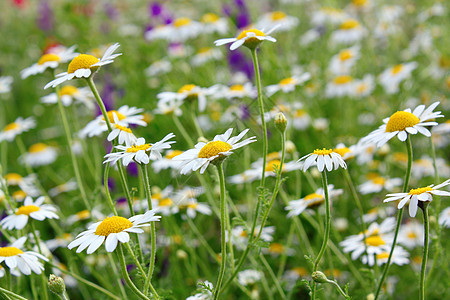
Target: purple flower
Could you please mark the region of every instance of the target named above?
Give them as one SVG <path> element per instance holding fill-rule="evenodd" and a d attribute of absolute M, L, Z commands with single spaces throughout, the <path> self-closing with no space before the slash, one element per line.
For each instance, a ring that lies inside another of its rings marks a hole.
<path fill-rule="evenodd" d="M 54 23 L 54 16 L 53 11 L 49 4 L 46 0 L 39 2 L 39 9 L 38 7 L 39 12 L 38 14 L 39 16 L 37 20 L 37 23 L 40 29 L 44 31 L 50 31 L 53 29 Z"/>
<path fill-rule="evenodd" d="M 254 70 L 253 65 L 251 60 L 247 59 L 245 55 L 238 49 L 233 51 L 229 51 L 229 52 L 227 56 L 228 62 L 232 71 L 237 72 L 242 72 L 246 74 L 249 79 L 252 79 L 254 75 Z"/>
<path fill-rule="evenodd" d="M 128 174 L 129 174 L 134 177 L 138 177 L 138 168 L 136 163 L 135 162 L 131 162 L 127 167 Z"/>
<path fill-rule="evenodd" d="M 105 11 L 106 15 L 112 20 L 116 20 L 119 15 L 119 13 L 118 11 L 112 4 L 108 3 L 106 3 L 105 6 Z"/>
<path fill-rule="evenodd" d="M 157 16 L 161 15 L 161 14 L 163 10 L 163 6 L 158 2 L 154 2 L 149 5 L 149 9 L 150 15 L 154 17 Z"/>

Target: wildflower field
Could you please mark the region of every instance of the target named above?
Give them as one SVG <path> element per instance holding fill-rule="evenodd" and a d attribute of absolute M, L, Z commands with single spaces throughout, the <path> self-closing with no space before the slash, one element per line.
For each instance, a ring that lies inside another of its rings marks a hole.
<path fill-rule="evenodd" d="M 1 0 L 0 7 L 0 299 L 262 299 L 448 299 L 450 197 L 450 100 L 450 8 L 447 1 L 379 0 L 181 1 L 103 0 Z"/>

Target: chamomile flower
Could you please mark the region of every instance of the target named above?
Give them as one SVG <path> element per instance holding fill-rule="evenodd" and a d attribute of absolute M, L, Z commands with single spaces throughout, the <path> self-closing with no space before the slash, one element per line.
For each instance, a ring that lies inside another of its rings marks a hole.
<path fill-rule="evenodd" d="M 328 69 L 331 73 L 338 75 L 348 74 L 360 56 L 360 46 L 357 45 L 350 48 L 344 49 L 337 54 L 333 56 L 330 62 Z"/>
<path fill-rule="evenodd" d="M 54 197 L 62 193 L 68 192 L 71 191 L 76 190 L 78 186 L 76 180 L 72 179 L 63 184 L 61 184 L 49 190 L 48 193 L 50 197 Z"/>
<path fill-rule="evenodd" d="M 199 66 L 203 65 L 209 61 L 219 60 L 222 59 L 223 55 L 218 49 L 214 48 L 205 47 L 198 50 L 198 52 L 193 56 L 191 60 L 191 64 L 194 66 Z"/>
<path fill-rule="evenodd" d="M 288 31 L 295 27 L 299 24 L 299 19 L 295 17 L 287 15 L 281 11 L 276 11 L 269 13 L 265 14 L 260 17 L 255 24 L 255 27 L 260 28 L 272 28 L 277 27 L 277 31 Z"/>
<path fill-rule="evenodd" d="M 257 92 L 255 88 L 250 82 L 247 82 L 243 84 L 236 84 L 229 86 L 231 87 L 225 86 L 220 86 L 220 89 L 215 93 L 214 97 L 217 98 L 224 98 L 230 100 L 238 98 L 243 98 L 245 97 L 254 98 L 257 96 Z"/>
<path fill-rule="evenodd" d="M 409 213 L 411 217 L 415 217 L 419 203 L 419 201 L 426 202 L 431 202 L 433 199 L 433 195 L 440 196 L 450 196 L 450 192 L 444 191 L 439 189 L 448 185 L 450 185 L 450 178 L 442 183 L 436 186 L 432 185 L 425 187 L 420 188 L 412 189 L 407 193 L 400 193 L 388 194 L 386 199 L 383 201 L 386 202 L 401 200 L 398 204 L 398 209 L 403 208 L 408 202 L 409 206 Z"/>
<path fill-rule="evenodd" d="M 22 80 L 32 75 L 40 74 L 47 70 L 47 68 L 54 69 L 58 67 L 61 63 L 65 63 L 72 59 L 78 54 L 74 52 L 76 46 L 71 47 L 57 52 L 47 53 L 42 55 L 38 62 L 27 68 L 23 69 L 20 73 Z"/>
<path fill-rule="evenodd" d="M 309 80 L 311 77 L 310 73 L 307 72 L 300 75 L 294 75 L 294 76 L 282 79 L 279 83 L 274 85 L 270 85 L 266 87 L 266 93 L 268 97 L 272 96 L 272 95 L 281 90 L 285 93 L 288 93 L 294 91 L 296 87 Z"/>
<path fill-rule="evenodd" d="M 292 113 L 292 121 L 291 123 L 294 128 L 298 130 L 303 130 L 307 129 L 310 125 L 311 121 L 311 117 L 307 111 L 300 107 L 297 107 Z"/>
<path fill-rule="evenodd" d="M 443 116 L 440 111 L 434 113 L 433 111 L 440 102 L 435 102 L 425 109 L 425 105 L 418 105 L 411 113 L 411 109 L 407 109 L 403 111 L 398 111 L 389 117 L 383 120 L 384 124 L 372 132 L 361 140 L 362 143 L 375 143 L 377 147 L 381 147 L 394 137 L 397 136 L 400 141 L 405 141 L 409 134 L 415 134 L 420 133 L 428 137 L 432 135 L 426 127 L 438 125 L 432 120 Z"/>
<path fill-rule="evenodd" d="M 201 291 L 201 292 L 187 298 L 185 299 L 188 300 L 209 300 L 213 298 L 213 290 L 214 288 L 212 283 L 208 281 L 204 281 L 206 282 L 201 283 L 203 282 L 198 283 L 199 288 Z"/>
<path fill-rule="evenodd" d="M 105 248 L 107 252 L 111 252 L 116 249 L 118 242 L 124 243 L 128 243 L 130 239 L 129 233 L 143 233 L 144 231 L 142 227 L 150 226 L 149 222 L 159 221 L 161 217 L 155 215 L 155 210 L 151 210 L 143 214 L 133 216 L 128 219 L 118 216 L 108 217 L 100 222 L 96 222 L 87 228 L 89 229 L 81 233 L 68 245 L 68 249 L 73 249 L 74 247 L 78 247 L 76 251 L 78 254 L 87 248 L 87 254 L 91 254 L 95 251 L 105 242 Z"/>
<path fill-rule="evenodd" d="M 335 77 L 329 82 L 327 84 L 325 92 L 325 96 L 328 98 L 341 97 L 350 96 L 354 90 L 354 79 L 352 76 L 348 75 L 340 75 Z"/>
<path fill-rule="evenodd" d="M 0 94 L 5 94 L 10 92 L 11 90 L 11 86 L 13 82 L 13 77 L 11 76 L 0 76 Z"/>
<path fill-rule="evenodd" d="M 121 159 L 124 166 L 128 166 L 129 163 L 133 160 L 141 164 L 148 164 L 150 160 L 162 159 L 161 152 L 170 148 L 175 141 L 167 141 L 176 136 L 172 133 L 170 133 L 161 140 L 155 143 L 146 143 L 144 138 L 138 138 L 134 144 L 125 146 L 119 145 L 114 147 L 120 150 L 120 152 L 116 152 L 105 155 L 105 159 L 104 163 L 111 162 L 114 164 L 120 159 Z"/>
<path fill-rule="evenodd" d="M 307 209 L 311 209 L 319 206 L 325 202 L 324 193 L 323 188 L 319 188 L 317 191 L 302 198 L 298 200 L 294 200 L 289 202 L 288 206 L 285 207 L 285 210 L 290 211 L 287 215 L 288 218 L 296 215 L 300 215 L 303 211 Z M 332 199 L 342 194 L 344 190 L 340 189 L 335 190 L 333 185 L 328 185 L 327 188 L 328 188 L 329 198 Z"/>
<path fill-rule="evenodd" d="M 348 16 L 347 14 L 344 10 L 331 7 L 323 7 L 319 9 L 314 11 L 311 18 L 311 24 L 316 25 L 314 26 L 326 25 L 327 23 L 336 24 L 340 24 L 349 17 Z"/>
<path fill-rule="evenodd" d="M 398 92 L 400 83 L 407 78 L 411 76 L 412 71 L 417 68 L 418 64 L 417 62 L 408 62 L 410 63 L 398 64 L 389 68 L 382 72 L 378 77 L 380 83 L 388 94 L 393 94 Z"/>
<path fill-rule="evenodd" d="M 418 222 L 414 221 L 410 221 L 404 224 L 403 224 L 399 230 L 398 243 L 399 243 L 410 249 L 412 249 L 417 246 L 421 246 L 423 245 L 424 237 L 424 229 L 423 225 Z"/>
<path fill-rule="evenodd" d="M 267 162 L 265 168 L 264 166 L 264 171 L 265 177 L 274 176 L 276 176 L 276 173 L 280 166 L 281 162 L 281 161 L 277 159 L 274 159 Z M 298 170 L 302 168 L 302 164 L 301 164 L 296 161 L 291 161 L 289 162 L 284 162 L 281 171 L 283 173 L 292 172 L 290 171 Z M 256 179 L 260 179 L 262 175 L 262 166 L 260 165 L 250 171 L 253 171 L 256 175 Z"/>
<path fill-rule="evenodd" d="M 70 106 L 73 102 L 85 104 L 84 105 L 91 110 L 95 108 L 94 104 L 94 100 L 93 95 L 91 91 L 88 87 L 84 87 L 78 88 L 72 85 L 66 85 L 61 88 L 58 93 L 52 93 L 48 95 L 41 98 L 40 101 L 46 104 L 56 104 L 58 101 L 58 96 L 60 97 L 61 101 L 64 106 Z"/>
<path fill-rule="evenodd" d="M 243 45 L 251 49 L 255 49 L 261 42 L 266 40 L 272 42 L 276 42 L 276 39 L 268 35 L 276 29 L 276 27 L 268 31 L 269 32 L 264 32 L 264 30 L 260 30 L 252 28 L 243 31 L 235 38 L 228 38 L 216 40 L 214 43 L 216 46 L 220 46 L 226 44 L 232 43 L 229 50 L 234 50 L 238 48 Z"/>
<path fill-rule="evenodd" d="M 4 247 L 0 247 L 0 263 L 5 263 L 12 273 L 14 272 L 17 277 L 16 267 L 23 275 L 30 275 L 32 271 L 37 274 L 41 274 L 44 269 L 43 264 L 38 260 L 40 259 L 48 262 L 48 259 L 42 255 L 38 253 L 31 251 L 23 251 L 24 245 L 27 239 L 26 237 L 21 237 L 15 241 L 9 246 Z"/>
<path fill-rule="evenodd" d="M 172 69 L 172 65 L 170 61 L 165 59 L 162 60 L 154 61 L 150 66 L 145 69 L 145 73 L 148 77 L 152 77 L 165 74 L 171 71 Z"/>
<path fill-rule="evenodd" d="M 55 87 L 60 84 L 66 81 L 71 80 L 74 78 L 90 78 L 101 66 L 109 64 L 113 62 L 115 58 L 121 55 L 121 53 L 117 54 L 112 54 L 121 46 L 117 43 L 111 46 L 106 50 L 101 59 L 89 54 L 81 54 L 72 59 L 72 60 L 69 64 L 67 71 L 56 75 L 57 78 L 45 85 L 44 89 L 51 87 Z"/>
<path fill-rule="evenodd" d="M 327 149 L 323 148 L 322 150 L 318 149 L 311 153 L 299 159 L 298 162 L 305 160 L 303 166 L 303 171 L 306 172 L 310 166 L 317 165 L 319 172 L 323 172 L 326 166 L 327 171 L 332 171 L 334 167 L 336 171 L 339 167 L 339 166 L 345 169 L 347 168 L 347 166 L 341 155 L 335 152 L 331 149 Z"/>
<path fill-rule="evenodd" d="M 181 162 L 173 160 L 173 158 L 183 153 L 183 151 L 177 150 L 170 150 L 162 157 L 163 158 L 152 163 L 152 167 L 156 174 L 163 170 L 171 168 L 177 170 L 181 168 L 179 167 L 180 163 Z"/>
<path fill-rule="evenodd" d="M 362 261 L 364 264 L 368 264 L 369 266 L 373 266 L 376 262 L 378 266 L 380 266 L 388 262 L 391 248 L 387 246 L 385 250 L 374 255 L 364 256 L 362 257 Z M 409 252 L 405 250 L 401 247 L 400 246 L 396 246 L 393 252 L 391 259 L 391 264 L 402 265 L 408 264 L 410 262 L 409 257 Z"/>
<path fill-rule="evenodd" d="M 450 207 L 447 207 L 440 213 L 439 218 L 439 224 L 444 227 L 449 228 L 450 226 Z"/>
<path fill-rule="evenodd" d="M 346 144 L 340 143 L 333 149 L 333 152 L 337 153 L 346 161 L 354 157 L 356 148 L 356 144 L 348 147 L 344 145 Z"/>
<path fill-rule="evenodd" d="M 181 161 L 180 169 L 181 168 L 180 174 L 186 174 L 191 171 L 195 171 L 199 170 L 202 175 L 211 162 L 214 164 L 219 163 L 232 154 L 234 150 L 242 147 L 256 141 L 256 137 L 252 137 L 239 142 L 250 129 L 246 129 L 237 136 L 230 138 L 233 128 L 229 128 L 224 134 L 216 135 L 213 140 L 207 143 L 201 142 L 197 143 L 194 149 L 190 149 L 172 159 L 177 161 Z"/>
<path fill-rule="evenodd" d="M 4 140 L 9 142 L 14 141 L 15 137 L 36 127 L 36 123 L 33 117 L 24 118 L 20 117 L 18 117 L 15 121 L 5 126 L 1 132 L 0 130 L 0 142 L 4 141 Z"/>
<path fill-rule="evenodd" d="M 244 286 L 252 285 L 260 281 L 262 276 L 262 274 L 260 271 L 256 270 L 249 270 L 240 271 L 237 275 L 237 279 L 239 283 L 240 284 Z"/>
<path fill-rule="evenodd" d="M 249 232 L 242 226 L 237 226 L 231 229 L 231 240 L 233 245 L 239 250 L 244 250 L 248 242 L 248 240 Z M 273 236 L 275 232 L 275 227 L 273 226 L 268 226 L 263 228 L 260 237 L 260 239 L 267 242 L 271 242 L 273 240 Z M 255 232 L 254 234 L 255 238 L 259 233 L 259 226 L 256 226 Z M 228 240 L 228 234 L 227 232 L 226 236 L 227 242 Z"/>
<path fill-rule="evenodd" d="M 361 194 L 366 195 L 364 194 L 378 193 L 382 191 L 384 189 L 389 191 L 393 189 L 393 188 L 401 185 L 403 181 L 401 178 L 391 178 L 393 179 L 382 177 L 375 173 L 369 173 L 367 176 L 368 181 L 358 186 L 358 189 Z"/>
<path fill-rule="evenodd" d="M 19 160 L 23 163 L 31 166 L 36 167 L 53 163 L 56 159 L 58 155 L 57 150 L 55 147 L 47 145 L 44 143 L 36 143 L 29 147 L 28 151 L 24 154 L 19 157 Z"/>
<path fill-rule="evenodd" d="M 202 29 L 202 25 L 198 22 L 185 17 L 181 17 L 174 20 L 171 24 L 167 25 L 169 29 L 166 36 L 164 38 L 171 42 L 180 43 L 184 42 L 189 39 L 195 38 L 201 33 Z"/>
<path fill-rule="evenodd" d="M 375 87 L 375 79 L 373 75 L 369 74 L 368 74 L 363 77 L 363 79 L 356 79 L 354 82 L 352 87 L 353 89 L 350 93 L 350 95 L 356 98 L 360 98 L 369 96 L 373 91 Z"/>
<path fill-rule="evenodd" d="M 9 230 L 16 229 L 20 230 L 24 228 L 28 222 L 29 218 L 36 219 L 34 220 L 42 221 L 46 219 L 59 219 L 58 215 L 55 213 L 57 209 L 53 205 L 47 204 L 43 204 L 45 199 L 42 195 L 34 201 L 30 196 L 25 198 L 24 205 L 17 208 L 14 213 L 6 217 L 0 221 L 0 225 L 5 229 L 5 228 Z"/>
<path fill-rule="evenodd" d="M 353 19 L 347 19 L 341 23 L 339 28 L 332 33 L 330 38 L 332 43 L 339 44 L 351 44 L 359 41 L 367 35 L 367 29 L 362 26 L 357 20 Z"/>
<path fill-rule="evenodd" d="M 22 190 L 28 195 L 35 197 L 39 196 L 40 194 L 39 188 L 37 186 L 37 175 L 35 174 L 30 174 L 24 177 L 16 173 L 9 173 L 4 176 L 4 178 L 8 186 L 19 186 L 21 190 Z"/>
<path fill-rule="evenodd" d="M 121 144 L 130 145 L 135 144 L 137 139 L 125 122 L 121 122 L 118 117 L 116 112 L 113 112 L 113 118 L 114 122 L 115 123 L 111 124 L 113 128 L 111 132 L 108 134 L 107 139 L 108 141 L 112 141 L 117 138 L 120 145 Z"/>
<path fill-rule="evenodd" d="M 206 215 L 211 215 L 212 211 L 210 207 L 205 203 L 198 202 L 196 199 L 191 198 L 180 201 L 179 201 L 177 205 L 178 211 L 183 212 L 185 212 L 187 217 L 194 219 L 198 213 Z"/>
<path fill-rule="evenodd" d="M 421 158 L 414 161 L 412 166 L 411 173 L 413 177 L 419 179 L 428 176 L 434 176 L 434 171 L 433 160 L 428 156 L 422 156 Z M 439 169 L 439 175 L 443 177 L 450 177 L 450 167 L 445 159 L 441 158 L 436 158 L 436 163 Z M 434 127 L 435 128 L 438 126 Z M 434 134 L 434 129 L 433 132 Z"/>
<path fill-rule="evenodd" d="M 193 84 L 188 84 L 183 86 L 176 92 L 163 92 L 158 94 L 157 97 L 159 101 L 168 102 L 172 101 L 191 102 L 197 100 L 198 102 L 198 107 L 200 112 L 205 111 L 207 104 L 207 96 L 212 96 L 218 88 L 218 86 L 213 86 L 209 88 L 205 88 L 197 86 Z"/>
<path fill-rule="evenodd" d="M 176 116 L 181 116 L 182 114 L 181 106 L 183 102 L 175 98 L 174 98 L 166 100 L 167 99 L 160 99 L 157 104 L 157 108 L 152 111 L 156 114 L 166 115 L 170 115 L 174 114 Z"/>
<path fill-rule="evenodd" d="M 375 221 L 379 218 L 384 219 L 391 216 L 395 213 L 395 208 L 388 206 L 384 207 L 377 207 L 370 209 L 367 213 L 363 215 L 363 221 L 366 223 L 370 223 Z"/>

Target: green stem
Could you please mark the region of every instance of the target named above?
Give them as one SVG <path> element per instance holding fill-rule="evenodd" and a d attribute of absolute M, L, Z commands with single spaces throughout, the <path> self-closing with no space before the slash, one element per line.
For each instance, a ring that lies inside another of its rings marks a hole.
<path fill-rule="evenodd" d="M 323 170 L 322 174 L 321 172 L 322 178 L 322 182 L 325 196 L 326 214 L 326 225 L 325 229 L 323 242 L 321 248 L 317 257 L 314 263 L 313 272 L 316 272 L 321 259 L 327 247 L 329 237 L 331 221 L 330 206 L 328 191 L 328 186 L 327 179 L 326 170 Z M 315 299 L 316 289 L 316 282 L 313 282 L 312 295 L 312 299 L 314 300 Z"/>
<path fill-rule="evenodd" d="M 129 243 L 124 243 L 125 248 L 126 248 L 140 272 L 144 278 L 144 282 L 147 278 L 147 275 L 146 275 L 144 270 L 140 263 L 139 262 L 131 247 Z"/>
<path fill-rule="evenodd" d="M 215 287 L 214 294 L 214 300 L 219 299 L 220 293 L 222 292 L 221 287 L 223 279 L 225 273 L 226 261 L 226 246 L 227 248 L 226 241 L 226 210 L 225 187 L 225 179 L 224 175 L 222 161 L 216 166 L 219 174 L 220 194 L 220 201 L 221 223 L 221 265 L 217 282 Z"/>
<path fill-rule="evenodd" d="M 382 276 L 379 281 L 374 300 L 378 299 L 382 286 L 387 275 L 389 270 L 390 264 L 392 257 L 396 244 L 400 226 L 401 224 L 403 212 L 403 208 L 401 208 L 398 213 L 397 219 L 397 223 L 393 240 L 391 249 L 388 260 L 383 270 Z M 408 156 L 408 162 L 403 189 L 403 193 L 407 192 L 409 184 L 413 156 L 411 140 L 409 134 L 406 141 L 407 152 Z"/>
<path fill-rule="evenodd" d="M 424 245 L 422 262 L 420 278 L 420 299 L 423 300 L 425 299 L 425 280 L 426 266 L 428 257 L 429 241 L 429 226 L 428 211 L 428 207 L 429 203 L 427 202 L 422 202 L 423 204 L 423 208 L 424 230 Z"/>
<path fill-rule="evenodd" d="M 336 281 L 332 280 L 328 280 L 328 283 L 333 284 L 342 296 L 347 299 L 351 299 L 350 296 L 345 293 Z"/>
<path fill-rule="evenodd" d="M 8 296 L 12 297 L 16 299 L 24 300 L 28 300 L 28 299 L 19 295 L 14 293 L 14 292 L 8 290 L 0 287 L 0 292 Z"/>
<path fill-rule="evenodd" d="M 104 187 L 107 200 L 110 207 L 114 215 L 117 216 L 118 214 L 112 199 L 110 194 L 108 182 L 110 166 L 110 162 L 107 162 L 105 166 L 104 175 Z"/>
<path fill-rule="evenodd" d="M 277 277 L 273 271 L 269 264 L 261 252 L 259 256 L 261 261 L 265 267 L 273 281 L 277 290 L 281 297 L 281 299 L 286 299 L 286 295 L 285 295 L 280 283 Z"/>

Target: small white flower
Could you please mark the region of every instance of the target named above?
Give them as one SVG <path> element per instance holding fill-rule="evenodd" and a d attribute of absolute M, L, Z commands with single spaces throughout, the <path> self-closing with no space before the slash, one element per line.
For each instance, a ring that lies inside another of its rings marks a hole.
<path fill-rule="evenodd" d="M 447 207 L 440 213 L 439 218 L 439 224 L 444 227 L 449 228 L 450 226 L 450 207 Z"/>
<path fill-rule="evenodd" d="M 0 94 L 2 94 L 9 93 L 11 90 L 11 86 L 13 82 L 13 77 L 11 76 L 0 76 Z"/>
<path fill-rule="evenodd" d="M 274 85 L 270 85 L 266 87 L 266 93 L 268 97 L 272 96 L 272 95 L 281 90 L 285 93 L 288 93 L 294 91 L 296 86 L 298 86 L 307 81 L 311 78 L 311 74 L 306 72 L 300 75 L 294 75 L 294 76 L 282 79 L 279 83 Z"/>
<path fill-rule="evenodd" d="M 260 43 L 265 40 L 273 42 L 276 42 L 276 39 L 268 35 L 276 29 L 276 27 L 265 33 L 264 30 L 252 29 L 245 30 L 240 33 L 236 38 L 228 38 L 216 40 L 214 43 L 217 47 L 225 44 L 232 43 L 229 50 L 234 50 L 238 48 L 243 45 L 251 48 L 255 48 Z"/>
<path fill-rule="evenodd" d="M 366 194 L 377 193 L 381 192 L 384 189 L 388 190 L 392 190 L 394 187 L 399 186 L 402 184 L 403 180 L 400 178 L 393 178 L 391 179 L 382 177 L 376 174 L 371 173 L 369 179 L 368 177 L 368 181 L 364 183 L 359 186 L 358 187 L 359 192 L 364 195 Z"/>
<path fill-rule="evenodd" d="M 288 218 L 296 215 L 300 215 L 303 211 L 309 208 L 319 207 L 321 204 L 325 202 L 325 196 L 323 188 L 319 188 L 316 192 L 308 195 L 298 200 L 294 200 L 289 202 L 288 206 L 285 207 L 285 210 L 290 211 L 287 215 Z M 335 190 L 333 185 L 327 185 L 330 200 L 342 194 L 344 190 L 340 189 Z"/>
<path fill-rule="evenodd" d="M 399 243 L 410 249 L 412 249 L 416 247 L 417 246 L 421 246 L 423 245 L 424 237 L 424 229 L 423 225 L 418 222 L 414 221 L 410 221 L 402 225 L 400 229 L 399 228 L 398 243 Z"/>
<path fill-rule="evenodd" d="M 314 152 L 307 155 L 299 159 L 298 162 L 305 160 L 303 166 L 303 171 L 306 172 L 310 166 L 317 165 L 319 172 L 324 171 L 325 167 L 329 171 L 333 171 L 333 167 L 336 171 L 339 167 L 339 166 L 345 169 L 347 168 L 347 166 L 341 155 L 335 152 L 331 149 L 325 149 L 325 148 L 321 150 L 319 149 L 314 150 Z"/>
<path fill-rule="evenodd" d="M 5 140 L 9 142 L 13 141 L 15 138 L 17 136 L 36 127 L 36 123 L 33 117 L 24 118 L 20 117 L 18 117 L 14 122 L 9 124 L 4 127 L 2 131 L 0 131 L 0 142 L 4 141 Z"/>
<path fill-rule="evenodd" d="M 360 56 L 360 45 L 355 46 L 341 50 L 338 54 L 334 55 L 331 60 L 328 69 L 332 74 L 339 75 L 349 74 L 352 68 Z"/>
<path fill-rule="evenodd" d="M 332 33 L 330 39 L 332 43 L 339 44 L 351 44 L 359 41 L 367 35 L 367 29 L 362 26 L 357 20 L 353 19 L 348 19 L 343 21 L 338 29 Z"/>
<path fill-rule="evenodd" d="M 254 270 L 243 270 L 245 271 L 240 271 L 237 275 L 238 282 L 242 285 L 245 286 L 251 285 L 261 280 L 262 274 L 260 271 Z"/>
<path fill-rule="evenodd" d="M 157 97 L 160 101 L 164 102 L 167 104 L 171 103 L 175 105 L 177 101 L 186 103 L 191 101 L 198 100 L 198 107 L 200 112 L 205 111 L 207 104 L 207 96 L 210 96 L 216 93 L 219 88 L 220 87 L 216 85 L 209 88 L 205 88 L 197 86 L 193 84 L 188 84 L 183 86 L 176 92 L 163 92 L 158 94 Z"/>
<path fill-rule="evenodd" d="M 93 95 L 89 87 L 84 87 L 78 88 L 74 86 L 70 85 L 66 85 L 61 88 L 58 93 L 62 103 L 65 106 L 70 106 L 74 102 L 85 104 L 88 109 L 92 110 L 95 108 Z M 41 98 L 40 101 L 46 104 L 56 104 L 58 101 L 58 96 L 56 93 L 52 93 Z"/>
<path fill-rule="evenodd" d="M 299 19 L 296 17 L 286 15 L 284 12 L 279 11 L 275 11 L 270 13 L 265 14 L 260 17 L 255 24 L 255 27 L 260 28 L 272 28 L 277 27 L 277 31 L 281 32 L 284 31 L 288 31 L 295 27 L 299 24 Z"/>
<path fill-rule="evenodd" d="M 381 252 L 374 255 L 364 256 L 362 257 L 362 261 L 364 264 L 368 264 L 369 266 L 373 266 L 376 260 L 377 265 L 380 266 L 388 262 L 390 251 L 391 251 L 390 247 L 386 247 L 384 251 Z M 409 252 L 405 250 L 401 247 L 400 246 L 396 246 L 393 252 L 390 263 L 393 264 L 402 265 L 407 264 L 410 262 L 409 257 Z"/>
<path fill-rule="evenodd" d="M 418 65 L 417 62 L 409 62 L 411 63 L 399 64 L 394 66 L 387 69 L 380 74 L 378 78 L 380 83 L 388 94 L 393 94 L 398 92 L 400 83 L 407 78 L 411 76 L 412 71 L 417 68 Z"/>
<path fill-rule="evenodd" d="M 72 59 L 78 54 L 74 52 L 76 45 L 66 49 L 65 47 L 61 48 L 57 48 L 60 50 L 49 53 L 44 54 L 39 60 L 38 62 L 27 68 L 24 69 L 20 72 L 22 80 L 30 76 L 42 73 L 49 68 L 54 69 L 60 65 L 60 63 L 65 63 Z"/>
<path fill-rule="evenodd" d="M 20 156 L 19 159 L 23 164 L 27 164 L 34 167 L 51 164 L 55 161 L 58 155 L 57 150 L 55 147 L 47 145 L 43 143 L 36 143 L 29 147 L 28 152 Z"/>
<path fill-rule="evenodd" d="M 13 271 L 17 277 L 16 267 L 18 268 L 23 275 L 30 275 L 32 271 L 37 274 L 41 274 L 44 269 L 43 265 L 38 259 L 48 261 L 48 259 L 40 254 L 32 251 L 22 251 L 21 248 L 23 248 L 27 238 L 25 237 L 21 237 L 11 244 L 11 246 L 4 247 L 0 247 L 0 263 L 5 263 L 13 275 Z"/>
<path fill-rule="evenodd" d="M 120 121 L 117 115 L 117 113 L 113 112 L 113 115 L 114 123 L 110 125 L 113 127 L 112 131 L 108 134 L 107 139 L 108 141 L 112 141 L 117 138 L 120 145 L 125 143 L 127 146 L 135 144 L 137 139 L 135 135 L 132 132 L 127 126 L 127 123 L 123 122 Z"/>

